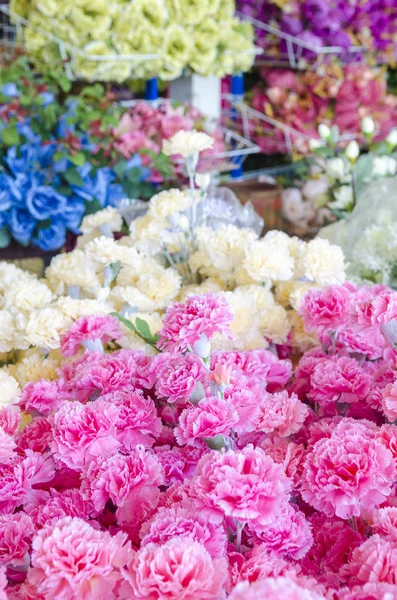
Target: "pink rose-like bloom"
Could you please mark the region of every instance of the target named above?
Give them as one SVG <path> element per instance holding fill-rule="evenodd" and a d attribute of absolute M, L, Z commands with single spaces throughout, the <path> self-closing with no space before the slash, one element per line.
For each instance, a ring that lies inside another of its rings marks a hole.
<path fill-rule="evenodd" d="M 341 576 L 345 581 L 353 583 L 381 582 L 393 584 L 397 585 L 397 573 L 395 568 L 397 559 L 397 543 L 388 539 L 384 539 L 376 534 L 365 541 L 354 550 L 351 558 L 348 564 L 341 568 Z"/>
<path fill-rule="evenodd" d="M 253 583 L 243 582 L 237 585 L 229 596 L 229 600 L 320 600 L 325 600 L 324 596 L 300 586 L 292 580 L 285 577 L 277 577 L 257 581 Z"/>
<path fill-rule="evenodd" d="M 257 520 L 259 524 L 265 525 L 280 511 L 287 500 L 291 485 L 281 466 L 277 464 L 259 448 L 248 445 L 242 451 L 212 452 L 203 456 L 198 465 L 196 474 L 192 482 L 192 490 L 194 494 L 197 507 L 214 522 L 220 522 L 224 516 L 233 518 L 242 522 Z"/>
<path fill-rule="evenodd" d="M 334 402 L 345 403 L 359 402 L 365 400 L 371 389 L 372 379 L 358 364 L 354 359 L 343 357 L 331 357 L 333 358 L 323 360 L 316 365 L 310 380 L 312 389 L 309 393 L 309 398 L 318 403 L 322 404 Z"/>
<path fill-rule="evenodd" d="M 176 351 L 184 352 L 195 345 L 203 334 L 210 340 L 217 332 L 231 339 L 232 335 L 229 326 L 233 320 L 233 314 L 224 296 L 208 293 L 200 295 L 193 295 L 188 298 L 185 304 L 181 303 L 176 303 L 167 309 L 160 335 L 159 348 L 166 349 L 171 352 Z"/>
<path fill-rule="evenodd" d="M 260 403 L 260 412 L 257 426 L 258 430 L 268 433 L 276 432 L 282 437 L 290 436 L 300 430 L 309 412 L 308 407 L 301 402 L 296 394 L 289 395 L 287 391 L 271 394 L 265 393 Z"/>
<path fill-rule="evenodd" d="M 99 600 L 113 600 L 117 598 L 115 589 L 121 578 L 120 570 L 127 563 L 131 549 L 126 534 L 119 533 L 113 537 L 108 533 L 93 528 L 83 520 L 69 517 L 65 518 L 49 525 L 40 531 L 33 540 L 32 567 L 28 574 L 29 582 L 48 600 L 88 600 L 92 598 Z"/>
<path fill-rule="evenodd" d="M 341 325 L 349 313 L 351 293 L 343 286 L 330 286 L 324 289 L 315 289 L 308 291 L 305 295 L 299 308 L 299 312 L 303 319 L 306 328 L 309 332 L 318 331 L 336 331 Z"/>
<path fill-rule="evenodd" d="M 79 470 L 88 462 L 96 457 L 107 457 L 113 455 L 121 445 L 117 439 L 116 426 L 119 416 L 119 409 L 107 402 L 100 399 L 94 402 L 84 405 L 77 402 L 65 402 L 53 417 L 53 439 L 51 447 L 56 459 L 73 469 Z"/>
<path fill-rule="evenodd" d="M 120 390 L 101 396 L 101 400 L 109 402 L 110 405 L 119 408 L 118 418 L 116 422 L 116 437 L 126 451 L 132 450 L 135 446 L 140 445 L 147 447 L 151 447 L 161 432 L 161 419 L 158 417 L 156 407 L 153 400 L 144 396 L 140 390 Z"/>
<path fill-rule="evenodd" d="M 164 471 L 164 483 L 167 487 L 176 482 L 182 482 L 186 479 L 190 479 L 193 475 L 200 459 L 203 454 L 204 449 L 189 446 L 181 447 L 166 445 L 154 447 L 154 451 Z"/>
<path fill-rule="evenodd" d="M 170 540 L 163 545 L 149 544 L 141 548 L 128 568 L 123 572 L 127 584 L 123 590 L 122 599 L 133 598 L 137 600 L 162 600 L 166 598 L 170 600 L 221 600 L 226 597 L 223 586 L 227 578 L 227 561 L 223 558 L 213 559 L 203 545 L 189 538 L 177 538 Z"/>
<path fill-rule="evenodd" d="M 24 450 L 29 449 L 36 452 L 42 453 L 47 451 L 51 444 L 53 438 L 52 427 L 49 421 L 46 417 L 37 417 L 20 432 L 16 436 L 16 441 L 19 447 Z"/>
<path fill-rule="evenodd" d="M 104 508 L 110 499 L 117 508 L 116 515 L 119 523 L 141 522 L 149 510 L 156 507 L 159 496 L 159 486 L 163 485 L 163 474 L 161 466 L 157 458 L 148 452 L 141 446 L 137 446 L 128 456 L 119 454 L 107 459 L 99 459 L 90 463 L 83 474 L 81 490 L 84 499 L 92 505 L 93 511 L 99 514 Z"/>
<path fill-rule="evenodd" d="M 155 387 L 157 398 L 166 398 L 170 402 L 175 402 L 179 400 L 188 400 L 195 388 L 197 382 L 203 382 L 206 374 L 205 369 L 201 361 L 196 355 L 188 354 L 185 356 L 179 355 L 173 356 L 167 353 L 160 355 L 161 361 L 154 360 L 152 368 L 157 369 L 157 381 Z"/>
<path fill-rule="evenodd" d="M 21 566 L 25 564 L 25 558 L 30 549 L 30 546 L 34 531 L 32 521 L 28 515 L 21 512 L 13 515 L 4 515 L 0 517 L 0 563 L 15 566 Z"/>
<path fill-rule="evenodd" d="M 330 437 L 319 440 L 308 455 L 305 462 L 301 493 L 304 500 L 318 510 L 323 512 L 329 516 L 336 515 L 342 518 L 349 518 L 353 516 L 360 516 L 362 510 L 367 510 L 380 505 L 390 493 L 395 473 L 395 466 L 391 452 L 378 442 L 372 430 L 364 424 L 347 422 L 343 420 L 335 428 Z"/>
<path fill-rule="evenodd" d="M 19 409 L 14 406 L 4 406 L 0 408 L 0 426 L 4 431 L 6 433 L 11 436 L 15 434 L 19 426 L 21 419 L 21 414 Z"/>
<path fill-rule="evenodd" d="M 394 422 L 397 418 L 397 380 L 393 383 L 389 383 L 382 391 L 382 409 L 389 421 Z"/>
<path fill-rule="evenodd" d="M 188 537 L 201 543 L 213 558 L 219 558 L 225 555 L 226 550 L 227 538 L 223 525 L 209 522 L 197 513 L 192 503 L 186 502 L 166 508 L 161 508 L 154 517 L 143 525 L 140 534 L 142 538 L 142 546 L 152 543 L 159 544 L 163 544 L 173 538 L 179 538 Z"/>
<path fill-rule="evenodd" d="M 82 519 L 86 519 L 89 512 L 89 508 L 87 504 L 84 500 L 79 490 L 75 489 L 66 490 L 62 492 L 58 492 L 52 488 L 50 493 L 50 497 L 46 498 L 45 503 L 28 505 L 24 507 L 25 511 L 32 519 L 37 529 L 41 528 L 54 519 L 58 520 L 66 516 L 75 517 Z"/>
<path fill-rule="evenodd" d="M 262 528 L 254 522 L 249 528 L 254 540 L 258 540 L 263 542 L 268 551 L 284 558 L 289 558 L 295 560 L 300 560 L 309 550 L 313 542 L 313 538 L 310 525 L 303 513 L 295 509 L 290 505 L 286 505 L 288 506 L 270 522 L 267 526 Z"/>
<path fill-rule="evenodd" d="M 233 406 L 226 401 L 215 397 L 210 397 L 200 401 L 197 407 L 188 408 L 183 411 L 179 419 L 179 425 L 174 431 L 177 442 L 181 445 L 186 444 L 199 447 L 205 445 L 205 440 L 213 438 L 219 435 L 228 435 L 232 427 L 238 422 L 239 418 L 237 413 Z"/>
<path fill-rule="evenodd" d="M 20 406 L 27 411 L 36 411 L 46 416 L 51 412 L 60 406 L 64 398 L 62 397 L 61 384 L 59 381 L 51 381 L 43 379 L 40 379 L 35 382 L 30 382 L 25 385 L 23 389 L 20 401 Z"/>
<path fill-rule="evenodd" d="M 371 320 L 373 324 L 385 324 L 397 318 L 397 293 L 388 289 L 379 294 L 373 299 L 371 309 Z"/>
<path fill-rule="evenodd" d="M 91 316 L 84 316 L 77 319 L 73 324 L 68 332 L 63 338 L 61 344 L 61 350 L 64 356 L 70 357 L 75 355 L 82 344 L 83 346 L 88 342 L 99 343 L 103 344 L 124 336 L 117 318 L 109 315 L 93 315 Z"/>

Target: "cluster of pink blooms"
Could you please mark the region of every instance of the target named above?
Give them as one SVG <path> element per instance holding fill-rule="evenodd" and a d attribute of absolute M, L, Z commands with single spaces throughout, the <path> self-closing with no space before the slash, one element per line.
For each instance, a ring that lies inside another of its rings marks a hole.
<path fill-rule="evenodd" d="M 236 352 L 210 351 L 213 335 L 233 336 L 229 328 L 234 316 L 223 297 L 205 294 L 171 306 L 166 313 L 155 357 L 141 351 L 120 349 L 116 341 L 122 333 L 114 316 L 80 317 L 61 343 L 65 359 L 56 380 L 41 380 L 25 385 L 18 405 L 0 408 L 0 600 L 317 600 L 397 600 L 397 380 L 397 293 L 381 286 L 354 287 L 351 283 L 308 292 L 299 308 L 308 331 L 318 335 L 319 346 L 303 355 L 297 365 L 264 349 Z"/>
<path fill-rule="evenodd" d="M 140 154 L 144 165 L 150 164 L 151 159 L 147 151 L 153 151 L 156 155 L 161 151 L 164 140 L 168 140 L 181 130 L 190 131 L 194 129 L 204 131 L 205 117 L 194 107 L 187 105 L 174 106 L 170 101 L 164 100 L 157 108 L 145 102 L 139 102 L 130 108 L 128 112 L 124 113 L 114 133 L 116 138 L 114 145 L 118 152 L 128 160 L 135 154 Z M 204 169 L 209 160 L 213 161 L 215 156 L 225 152 L 224 136 L 219 127 L 215 126 L 210 134 L 215 140 L 212 148 L 201 153 L 198 169 Z M 174 166 L 175 174 L 182 173 L 182 167 Z"/>
<path fill-rule="evenodd" d="M 368 115 L 373 118 L 377 125 L 377 139 L 384 139 L 395 124 L 397 117 L 397 102 L 395 97 L 387 93 L 386 75 L 381 71 L 377 72 L 364 64 L 351 64 L 344 67 L 334 66 L 324 66 L 326 74 L 315 71 L 296 72 L 291 70 L 262 69 L 262 82 L 254 87 L 252 93 L 251 106 L 256 110 L 314 139 L 318 138 L 317 128 L 320 124 L 337 125 L 341 134 L 358 134 L 361 130 L 361 120 Z M 253 139 L 265 154 L 287 153 L 284 132 L 265 122 L 252 120 L 251 124 Z M 296 135 L 292 134 L 293 141 L 300 153 L 307 153 L 309 149 L 308 144 Z"/>

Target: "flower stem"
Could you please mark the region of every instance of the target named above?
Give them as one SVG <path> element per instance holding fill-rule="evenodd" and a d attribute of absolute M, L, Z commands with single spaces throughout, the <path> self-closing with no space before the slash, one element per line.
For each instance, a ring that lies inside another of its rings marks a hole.
<path fill-rule="evenodd" d="M 245 526 L 245 523 L 243 522 L 236 521 L 236 547 L 237 551 L 240 551 L 241 547 L 242 538 L 242 534 Z"/>

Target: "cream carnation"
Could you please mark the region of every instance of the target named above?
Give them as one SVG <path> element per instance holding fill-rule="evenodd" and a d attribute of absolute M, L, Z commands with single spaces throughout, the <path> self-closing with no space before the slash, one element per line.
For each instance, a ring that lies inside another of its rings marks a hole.
<path fill-rule="evenodd" d="M 18 402 L 20 394 L 20 389 L 18 383 L 11 375 L 7 374 L 4 370 L 0 370 L 0 407 L 15 404 Z"/>
<path fill-rule="evenodd" d="M 104 236 L 102 236 L 87 243 L 84 249 L 86 255 L 94 261 L 101 263 L 106 266 L 118 262 L 127 265 L 135 265 L 140 259 L 139 254 L 135 248 L 121 245 L 111 238 Z"/>
<path fill-rule="evenodd" d="M 107 314 L 111 312 L 111 307 L 105 303 L 92 299 L 74 299 L 66 296 L 58 299 L 57 307 L 63 314 L 72 319 L 75 320 L 83 316 L 88 316 L 98 314 Z"/>
<path fill-rule="evenodd" d="M 180 155 L 185 158 L 189 156 L 203 151 L 212 148 L 215 139 L 204 133 L 193 130 L 191 131 L 179 131 L 169 140 L 164 140 L 163 145 L 163 151 L 167 156 Z"/>
<path fill-rule="evenodd" d="M 280 244 L 272 240 L 263 239 L 259 241 L 254 242 L 247 252 L 243 267 L 244 266 L 248 274 L 256 281 L 261 282 L 283 280 L 287 280 L 292 278 L 294 269 L 294 260 L 291 255 L 286 244 Z"/>
<path fill-rule="evenodd" d="M 21 387 L 30 382 L 34 382 L 41 378 L 49 380 L 53 380 L 57 378 L 57 370 L 60 365 L 60 360 L 52 356 L 44 356 L 39 350 L 36 349 L 27 351 L 30 352 L 20 360 L 19 360 L 17 364 L 8 366 L 8 373 L 14 377 Z"/>
<path fill-rule="evenodd" d="M 178 296 L 177 301 L 184 302 L 188 296 L 193 295 L 208 293 L 212 293 L 216 294 L 220 292 L 225 290 L 225 286 L 223 282 L 215 278 L 210 277 L 204 280 L 201 284 L 197 285 L 187 285 L 182 287 Z"/>
<path fill-rule="evenodd" d="M 50 286 L 53 291 L 59 294 L 65 293 L 68 286 L 78 286 L 95 296 L 101 287 L 95 264 L 82 250 L 77 249 L 69 253 L 60 254 L 53 258 L 50 265 L 46 270 L 46 276 Z"/>
<path fill-rule="evenodd" d="M 26 337 L 30 344 L 41 348 L 52 349 L 60 348 L 60 338 L 65 333 L 72 323 L 72 319 L 68 317 L 58 309 L 54 308 L 45 308 L 41 310 L 35 310 L 29 315 L 26 326 Z"/>
<path fill-rule="evenodd" d="M 344 261 L 344 255 L 342 249 L 338 246 L 332 245 L 325 239 L 318 238 L 311 241 L 307 244 L 306 249 L 302 257 L 302 270 L 306 278 L 321 285 L 330 285 L 343 283 L 346 277 L 345 273 L 346 265 Z"/>
<path fill-rule="evenodd" d="M 134 220 L 130 225 L 130 237 L 136 248 L 146 256 L 153 256 L 161 252 L 166 245 L 171 252 L 177 251 L 179 247 L 177 236 L 171 232 L 166 232 L 170 225 L 165 221 L 161 221 L 156 219 L 152 219 L 150 215 L 145 215 Z"/>
<path fill-rule="evenodd" d="M 151 218 L 163 221 L 167 219 L 170 216 L 180 212 L 184 212 L 191 204 L 191 197 L 189 192 L 176 189 L 172 189 L 163 191 L 152 197 L 149 203 L 149 207 L 148 214 Z"/>
<path fill-rule="evenodd" d="M 291 328 L 287 312 L 281 305 L 275 305 L 267 311 L 261 314 L 260 325 L 260 329 L 262 334 L 276 344 L 282 344 L 286 342 Z"/>
<path fill-rule="evenodd" d="M 0 352 L 7 352 L 11 351 L 14 345 L 15 329 L 14 316 L 7 310 L 0 310 Z"/>
<path fill-rule="evenodd" d="M 112 207 L 108 207 L 91 215 L 88 215 L 83 218 L 80 228 L 83 234 L 89 234 L 98 231 L 105 227 L 110 229 L 110 231 L 120 231 L 122 227 L 122 218 L 118 210 Z"/>
<path fill-rule="evenodd" d="M 258 237 L 253 230 L 247 229 L 240 229 L 232 225 L 225 225 L 214 232 L 211 228 L 204 227 L 197 229 L 197 238 L 199 246 L 199 252 L 201 251 L 205 257 L 207 266 L 211 266 L 220 271 L 232 273 L 244 259 L 245 253 L 250 246 Z"/>
<path fill-rule="evenodd" d="M 41 308 L 52 301 L 53 296 L 51 291 L 47 285 L 33 278 L 27 282 L 23 279 L 16 281 L 14 285 L 7 290 L 6 299 L 6 306 L 11 308 L 12 307 L 25 311 L 30 311 L 36 308 Z"/>

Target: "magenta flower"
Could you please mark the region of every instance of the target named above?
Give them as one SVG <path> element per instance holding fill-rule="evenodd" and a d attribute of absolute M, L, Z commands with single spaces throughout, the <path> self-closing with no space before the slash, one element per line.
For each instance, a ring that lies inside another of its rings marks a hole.
<path fill-rule="evenodd" d="M 30 550 L 34 530 L 32 521 L 28 515 L 21 512 L 13 515 L 6 515 L 0 516 L 0 563 L 15 566 L 21 566 L 26 565 L 26 557 Z"/>
<path fill-rule="evenodd" d="M 257 425 L 257 429 L 266 433 L 271 433 L 276 432 L 282 437 L 287 437 L 299 431 L 302 427 L 309 411 L 308 407 L 301 402 L 296 394 L 289 395 L 287 391 L 271 394 L 265 393 L 260 403 L 260 411 Z"/>
<path fill-rule="evenodd" d="M 166 398 L 168 402 L 187 401 L 194 391 L 197 383 L 204 382 L 206 371 L 201 360 L 196 355 L 188 354 L 185 356 L 180 355 L 174 356 L 168 353 L 160 354 L 159 358 L 153 361 L 152 368 L 157 371 L 157 381 L 155 385 L 156 396 L 159 398 Z"/>
<path fill-rule="evenodd" d="M 92 350 L 96 349 L 103 344 L 122 337 L 123 333 L 116 317 L 107 315 L 82 316 L 76 320 L 71 327 L 68 333 L 63 337 L 61 345 L 61 350 L 64 355 L 70 357 L 76 354 L 81 346 Z"/>
<path fill-rule="evenodd" d="M 237 452 L 230 451 L 221 453 L 213 452 L 204 455 L 198 464 L 197 471 L 192 483 L 192 491 L 196 499 L 196 505 L 211 520 L 218 523 L 225 517 L 231 517 L 243 523 L 254 520 L 263 525 L 269 523 L 272 519 L 283 507 L 287 501 L 291 485 L 282 468 L 261 450 L 250 445 Z"/>
<path fill-rule="evenodd" d="M 179 419 L 179 424 L 175 429 L 175 438 L 180 445 L 186 444 L 199 447 L 205 446 L 205 441 L 218 436 L 228 436 L 232 427 L 239 421 L 239 416 L 233 406 L 229 403 L 216 397 L 210 397 L 200 401 L 197 407 L 191 407 L 184 410 Z"/>
<path fill-rule="evenodd" d="M 233 315 L 226 301 L 221 295 L 217 296 L 208 292 L 207 294 L 189 296 L 185 304 L 176 303 L 168 308 L 163 323 L 163 327 L 160 334 L 159 348 L 166 349 L 171 352 L 176 351 L 184 352 L 189 348 L 193 348 L 194 344 L 199 341 L 203 334 L 210 340 L 216 333 L 220 333 L 229 338 L 233 337 L 229 327 L 233 319 Z"/>
<path fill-rule="evenodd" d="M 27 383 L 24 387 L 20 401 L 20 405 L 23 410 L 30 411 L 36 411 L 44 415 L 47 415 L 58 408 L 61 404 L 66 395 L 62 393 L 60 381 L 51 381 L 43 379 L 39 379 L 38 381 L 31 383 Z"/>

